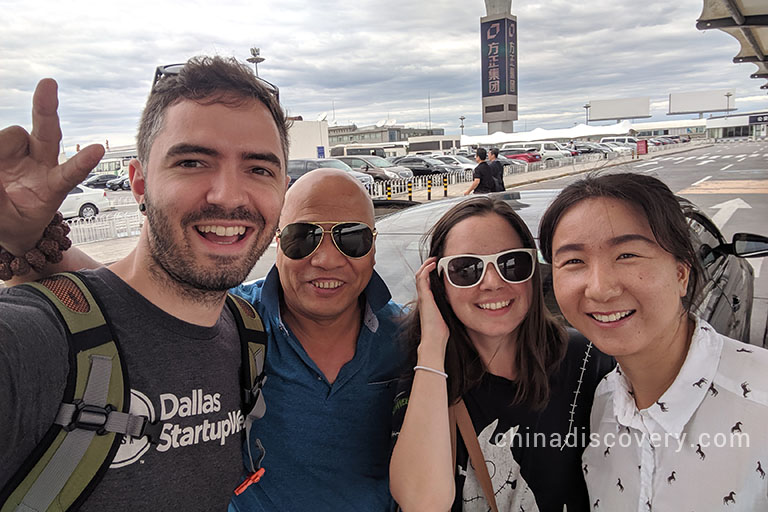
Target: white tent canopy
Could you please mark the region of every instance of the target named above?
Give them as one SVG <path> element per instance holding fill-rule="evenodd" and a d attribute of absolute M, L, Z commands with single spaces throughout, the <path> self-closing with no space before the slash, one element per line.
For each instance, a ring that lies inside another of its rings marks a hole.
<path fill-rule="evenodd" d="M 486 146 L 491 145 L 499 145 L 508 142 L 527 142 L 543 140 L 556 140 L 565 139 L 569 140 L 587 137 L 618 135 L 628 135 L 633 125 L 630 121 L 623 121 L 613 125 L 599 126 L 580 124 L 571 128 L 550 130 L 538 128 L 528 132 L 517 132 L 513 133 L 497 132 L 489 135 L 477 136 L 461 135 L 461 146 L 478 145 Z"/>

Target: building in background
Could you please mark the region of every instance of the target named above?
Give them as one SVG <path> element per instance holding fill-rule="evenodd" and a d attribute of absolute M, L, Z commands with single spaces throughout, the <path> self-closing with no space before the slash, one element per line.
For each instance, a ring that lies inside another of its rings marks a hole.
<path fill-rule="evenodd" d="M 444 135 L 444 129 L 440 128 L 408 128 L 402 125 L 397 125 L 389 122 L 380 122 L 375 125 L 359 127 L 354 124 L 341 126 L 332 126 L 328 127 L 329 144 L 333 146 L 341 144 L 360 143 L 385 143 L 407 141 L 410 137 Z"/>

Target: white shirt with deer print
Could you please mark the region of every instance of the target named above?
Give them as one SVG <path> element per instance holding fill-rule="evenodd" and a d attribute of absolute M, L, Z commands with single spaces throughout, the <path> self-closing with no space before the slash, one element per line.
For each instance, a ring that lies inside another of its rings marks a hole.
<path fill-rule="evenodd" d="M 641 411 L 637 409 L 629 382 L 618 368 L 606 376 L 597 388 L 591 415 L 591 441 L 583 455 L 582 465 L 593 511 L 749 511 L 768 511 L 768 350 L 745 344 L 718 334 L 708 323 L 698 319 L 687 357 L 675 381 L 654 405 Z"/>

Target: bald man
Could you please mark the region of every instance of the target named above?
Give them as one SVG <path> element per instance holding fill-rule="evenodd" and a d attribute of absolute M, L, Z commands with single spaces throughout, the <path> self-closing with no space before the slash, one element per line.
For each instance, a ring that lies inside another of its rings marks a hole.
<path fill-rule="evenodd" d="M 394 385 L 404 362 L 396 341 L 396 321 L 403 311 L 390 300 L 390 294 L 381 278 L 374 272 L 375 254 L 374 210 L 370 197 L 360 183 L 343 171 L 320 168 L 303 176 L 288 192 L 279 223 L 277 260 L 266 278 L 252 285 L 243 285 L 232 291 L 256 304 L 268 334 L 266 399 L 267 414 L 253 425 L 251 439 L 259 438 L 266 449 L 265 473 L 259 482 L 234 498 L 230 510 L 250 511 L 271 510 L 299 511 L 304 510 L 387 511 L 390 501 L 387 477 Z"/>

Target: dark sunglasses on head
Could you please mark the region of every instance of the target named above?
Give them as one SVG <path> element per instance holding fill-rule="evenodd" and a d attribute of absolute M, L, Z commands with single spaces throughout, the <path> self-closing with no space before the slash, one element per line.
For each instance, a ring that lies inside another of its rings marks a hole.
<path fill-rule="evenodd" d="M 370 253 L 376 236 L 376 230 L 364 223 L 358 222 L 300 222 L 289 224 L 277 231 L 277 237 L 280 241 L 280 248 L 287 258 L 297 260 L 305 258 L 314 253 L 321 243 L 325 233 L 330 233 L 334 244 L 339 251 L 346 256 L 354 259 L 363 257 Z M 333 224 L 330 229 L 325 230 L 321 224 Z"/>
<path fill-rule="evenodd" d="M 438 274 L 446 275 L 449 283 L 456 288 L 470 288 L 481 283 L 489 265 L 493 264 L 501 278 L 505 281 L 513 284 L 522 283 L 529 280 L 533 276 L 535 268 L 536 249 L 520 248 L 489 255 L 480 255 L 464 254 L 445 257 L 440 259 L 437 264 Z"/>
<path fill-rule="evenodd" d="M 152 91 L 154 91 L 155 85 L 165 76 L 178 75 L 185 64 L 169 64 L 171 65 L 158 66 L 156 69 L 152 86 Z M 277 86 L 257 76 L 255 78 L 263 85 L 264 85 L 279 103 L 279 90 Z"/>

